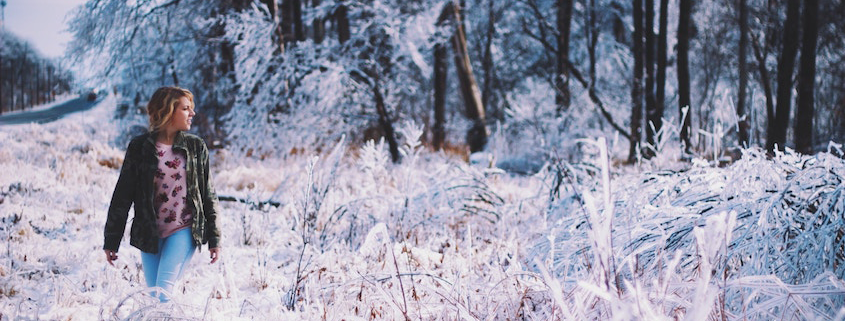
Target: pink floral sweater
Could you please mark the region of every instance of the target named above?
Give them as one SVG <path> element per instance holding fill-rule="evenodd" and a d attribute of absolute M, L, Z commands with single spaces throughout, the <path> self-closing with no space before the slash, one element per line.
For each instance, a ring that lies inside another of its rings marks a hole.
<path fill-rule="evenodd" d="M 156 221 L 160 237 L 165 238 L 180 230 L 191 227 L 193 214 L 191 209 L 186 203 L 186 157 L 183 151 L 174 151 L 171 145 L 156 143 L 156 151 L 158 158 L 158 167 L 154 179 L 154 184 L 156 188 L 156 195 L 154 199 L 154 207 L 157 211 L 157 217 Z"/>

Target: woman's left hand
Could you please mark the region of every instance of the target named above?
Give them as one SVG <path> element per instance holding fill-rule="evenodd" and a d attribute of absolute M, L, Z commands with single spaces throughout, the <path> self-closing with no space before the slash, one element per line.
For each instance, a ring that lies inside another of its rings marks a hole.
<path fill-rule="evenodd" d="M 212 264 L 216 262 L 219 258 L 220 253 L 220 249 L 218 248 L 213 248 L 209 249 L 211 261 L 210 264 Z"/>

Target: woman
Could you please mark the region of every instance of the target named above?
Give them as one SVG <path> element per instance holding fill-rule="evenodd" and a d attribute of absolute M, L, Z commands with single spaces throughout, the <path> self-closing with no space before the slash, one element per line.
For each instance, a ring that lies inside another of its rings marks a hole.
<path fill-rule="evenodd" d="M 161 288 L 164 292 L 159 297 L 161 302 L 169 301 L 168 295 L 198 246 L 208 243 L 211 263 L 218 261 L 220 253 L 219 243 L 220 235 L 217 225 L 217 198 L 210 180 L 208 150 L 202 138 L 184 132 L 190 129 L 194 112 L 193 95 L 190 91 L 176 87 L 161 87 L 156 90 L 148 104 L 149 124 L 150 132 L 133 138 L 129 144 L 109 208 L 104 235 L 104 250 L 108 263 L 113 266 L 124 231 L 130 206 L 134 203 L 135 213 L 130 232 L 130 244 L 141 250 L 142 263 L 147 286 Z"/>

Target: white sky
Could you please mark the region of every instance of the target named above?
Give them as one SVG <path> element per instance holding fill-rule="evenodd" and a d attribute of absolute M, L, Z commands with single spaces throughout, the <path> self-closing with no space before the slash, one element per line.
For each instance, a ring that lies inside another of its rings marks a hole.
<path fill-rule="evenodd" d="M 37 51 L 45 57 L 55 58 L 63 55 L 66 46 L 72 37 L 67 30 L 68 14 L 76 7 L 83 4 L 86 0 L 6 0 L 4 27 L 22 39 L 26 40 L 35 47 Z"/>

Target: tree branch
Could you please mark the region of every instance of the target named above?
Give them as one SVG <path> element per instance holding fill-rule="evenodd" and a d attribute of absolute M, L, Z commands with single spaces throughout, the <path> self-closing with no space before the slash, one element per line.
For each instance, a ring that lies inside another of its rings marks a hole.
<path fill-rule="evenodd" d="M 218 200 L 221 201 L 237 202 L 251 205 L 256 208 L 261 208 L 267 205 L 279 208 L 282 204 L 280 202 L 271 200 L 263 201 L 258 201 L 240 198 L 234 196 L 222 195 L 218 195 Z"/>
<path fill-rule="evenodd" d="M 594 87 L 587 81 L 570 60 L 565 61 L 566 66 L 579 83 L 586 89 L 591 100 L 598 108 L 601 113 L 614 129 L 627 139 L 631 141 L 631 135 L 621 126 L 614 121 L 611 114 L 607 110 L 598 95 Z M 542 24 L 542 22 L 538 23 L 542 35 L 537 35 L 530 31 L 525 21 L 523 21 L 523 32 L 531 38 L 536 40 L 549 52 L 553 54 L 557 54 L 557 48 L 553 46 L 545 39 Z M 536 6 L 533 2 L 526 2 L 530 7 L 534 8 L 535 16 L 538 16 L 538 21 L 543 19 Z"/>

